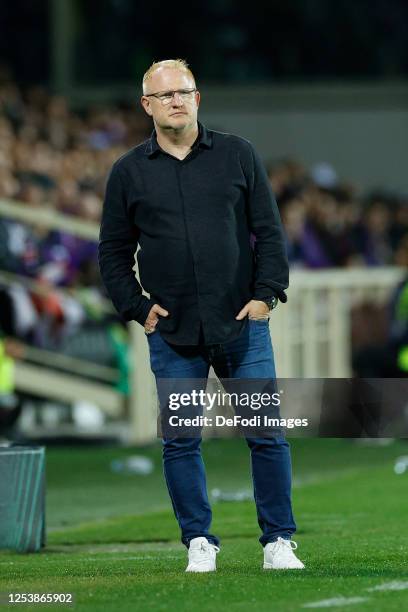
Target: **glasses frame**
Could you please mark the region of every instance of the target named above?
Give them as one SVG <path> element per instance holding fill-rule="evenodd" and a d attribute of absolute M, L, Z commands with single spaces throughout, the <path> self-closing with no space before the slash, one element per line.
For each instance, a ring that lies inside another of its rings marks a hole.
<path fill-rule="evenodd" d="M 197 88 L 191 88 L 191 89 L 169 90 L 170 91 L 157 92 L 150 94 L 145 94 L 145 97 L 154 97 L 160 101 L 163 106 L 167 106 L 167 105 L 171 104 L 172 101 L 175 95 L 175 94 L 179 94 L 181 98 L 182 96 L 180 92 L 184 92 L 187 94 L 192 94 L 198 91 Z M 166 102 L 159 97 L 164 95 L 166 94 L 171 94 L 171 97 L 168 102 Z M 184 103 L 184 98 L 182 98 Z"/>

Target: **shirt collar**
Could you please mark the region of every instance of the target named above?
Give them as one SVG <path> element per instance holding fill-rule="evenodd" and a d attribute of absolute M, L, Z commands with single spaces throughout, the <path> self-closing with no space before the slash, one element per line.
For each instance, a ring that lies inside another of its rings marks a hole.
<path fill-rule="evenodd" d="M 199 132 L 198 136 L 191 149 L 198 147 L 211 148 L 212 146 L 212 134 L 202 123 L 198 122 Z M 152 158 L 162 151 L 157 141 L 157 136 L 155 128 L 147 142 L 145 150 L 145 154 L 150 158 Z"/>

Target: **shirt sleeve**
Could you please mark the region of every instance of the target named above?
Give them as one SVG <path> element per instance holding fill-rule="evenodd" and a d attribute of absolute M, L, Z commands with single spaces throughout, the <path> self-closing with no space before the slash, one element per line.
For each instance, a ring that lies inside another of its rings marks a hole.
<path fill-rule="evenodd" d="M 260 300 L 274 296 L 278 297 L 281 302 L 287 302 L 287 297 L 285 290 L 289 285 L 289 268 L 283 229 L 277 204 L 266 172 L 261 158 L 249 142 L 250 150 L 249 169 L 247 164 L 248 197 L 247 206 L 250 230 L 255 236 L 254 248 L 255 256 L 255 278 L 253 299 Z"/>
<path fill-rule="evenodd" d="M 154 302 L 143 295 L 141 286 L 133 270 L 139 234 L 137 227 L 132 223 L 128 215 L 126 194 L 120 169 L 114 164 L 108 179 L 103 206 L 98 248 L 98 259 L 101 276 L 107 292 L 120 316 L 126 321 L 135 320 L 143 325 Z"/>

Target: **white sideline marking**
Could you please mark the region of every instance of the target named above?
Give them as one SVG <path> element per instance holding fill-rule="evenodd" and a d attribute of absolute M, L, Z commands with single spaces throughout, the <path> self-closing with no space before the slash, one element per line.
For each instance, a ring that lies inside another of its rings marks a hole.
<path fill-rule="evenodd" d="M 394 581 L 386 583 L 385 583 L 372 587 L 365 589 L 370 592 L 381 591 L 386 591 L 388 590 L 393 591 L 397 591 L 404 590 L 408 589 L 408 581 Z"/>
<path fill-rule="evenodd" d="M 100 556 L 90 557 L 84 557 L 80 559 L 88 562 L 104 562 L 129 561 L 136 560 L 140 561 L 147 560 L 157 560 L 158 556 L 156 555 L 148 555 L 126 556 L 121 556 L 119 557 L 114 555 L 106 556 L 101 554 Z M 180 560 L 180 555 L 166 555 L 166 559 L 171 560 Z M 0 561 L 0 565 L 14 565 L 15 563 L 14 561 Z M 64 559 L 64 563 L 77 562 L 77 559 L 73 558 L 74 559 Z M 56 560 L 54 557 L 49 557 L 43 560 L 46 560 L 52 562 Z"/>
<path fill-rule="evenodd" d="M 84 561 L 99 562 L 108 562 L 106 561 L 113 562 L 120 561 L 141 560 L 139 561 L 148 560 L 157 560 L 158 556 L 156 555 L 147 555 L 119 557 L 113 555 L 111 556 L 101 556 L 95 557 L 87 557 L 80 559 Z M 181 558 L 178 556 L 170 555 L 166 555 L 166 559 L 171 560 L 178 560 Z M 78 561 L 75 559 L 64 560 L 64 563 L 71 561 Z"/>
<path fill-rule="evenodd" d="M 115 556 L 103 557 L 91 557 L 83 558 L 83 560 L 88 561 L 115 561 L 138 560 L 157 560 L 158 556 L 156 555 L 144 555 L 142 556 L 116 557 Z M 179 560 L 181 558 L 178 556 L 170 555 L 166 555 L 166 559 L 175 559 Z"/>
<path fill-rule="evenodd" d="M 370 599 L 367 597 L 352 597 L 348 598 L 342 597 L 336 597 L 338 598 L 333 598 L 319 601 L 315 602 L 310 602 L 305 604 L 301 607 L 310 608 L 318 608 L 331 607 L 351 605 L 368 601 Z"/>

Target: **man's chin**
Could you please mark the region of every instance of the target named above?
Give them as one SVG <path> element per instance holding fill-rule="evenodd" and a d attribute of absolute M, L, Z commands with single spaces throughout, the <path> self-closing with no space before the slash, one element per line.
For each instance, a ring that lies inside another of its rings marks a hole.
<path fill-rule="evenodd" d="M 190 120 L 188 115 L 183 113 L 184 114 L 177 114 L 173 115 L 169 118 L 171 122 L 173 122 L 178 125 L 182 124 L 180 123 L 187 124 L 191 121 Z"/>
<path fill-rule="evenodd" d="M 182 129 L 190 125 L 191 125 L 191 120 L 187 114 L 179 114 L 181 115 L 177 115 L 169 117 L 168 122 L 166 128 L 169 129 Z"/>

